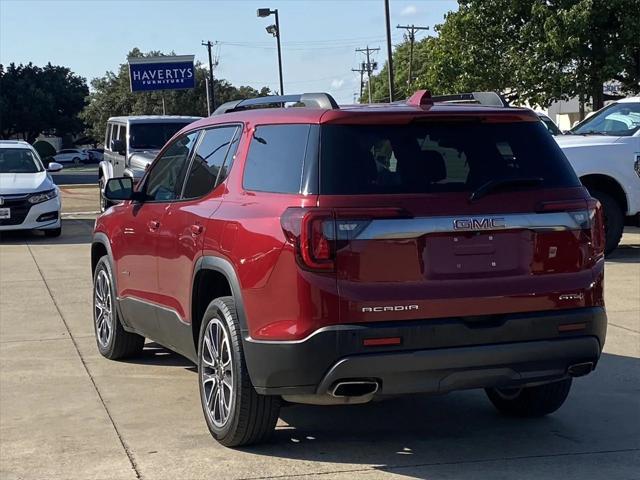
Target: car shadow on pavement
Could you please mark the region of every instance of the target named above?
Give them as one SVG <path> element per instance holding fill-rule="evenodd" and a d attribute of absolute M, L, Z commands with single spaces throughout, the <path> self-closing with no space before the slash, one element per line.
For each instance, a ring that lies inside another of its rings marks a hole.
<path fill-rule="evenodd" d="M 154 342 L 146 342 L 143 351 L 138 355 L 132 358 L 124 360 L 118 360 L 123 363 L 129 363 L 143 365 L 154 365 L 172 367 L 182 367 L 188 370 L 197 371 L 196 365 L 185 357 L 166 348 L 161 345 Z"/>
<path fill-rule="evenodd" d="M 35 245 L 58 245 L 81 244 L 86 244 L 91 242 L 94 223 L 94 218 L 69 219 L 62 218 L 62 234 L 58 237 L 46 237 L 42 231 L 19 230 L 0 232 L 0 244 L 7 245 L 22 245 L 26 244 Z"/>
<path fill-rule="evenodd" d="M 640 263 L 640 244 L 625 244 L 621 245 L 609 255 L 606 259 L 607 262 L 616 263 Z"/>
<path fill-rule="evenodd" d="M 546 457 L 579 457 L 587 472 L 600 461 L 596 453 L 640 451 L 640 359 L 604 353 L 596 371 L 587 377 L 574 380 L 572 391 L 565 405 L 553 415 L 536 419 L 508 418 L 497 413 L 481 391 L 458 392 L 444 396 L 413 395 L 357 406 L 341 406 L 321 407 L 294 405 L 282 408 L 280 417 L 288 426 L 278 427 L 271 443 L 242 449 L 253 454 L 291 459 L 345 464 L 345 471 L 356 469 L 356 465 L 376 465 L 376 469 L 412 478 L 424 478 L 427 469 L 455 465 L 456 478 L 478 478 L 479 463 L 513 461 Z"/>

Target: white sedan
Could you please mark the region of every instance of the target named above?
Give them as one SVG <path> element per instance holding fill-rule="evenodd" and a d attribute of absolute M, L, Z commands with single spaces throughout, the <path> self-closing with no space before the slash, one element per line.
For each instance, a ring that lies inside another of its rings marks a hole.
<path fill-rule="evenodd" d="M 89 156 L 86 151 L 79 149 L 62 149 L 58 153 L 52 157 L 56 162 L 60 163 L 64 163 L 71 162 L 77 165 L 89 161 Z"/>
<path fill-rule="evenodd" d="M 30 144 L 20 141 L 0 141 L 0 232 L 10 230 L 41 230 L 49 237 L 56 237 L 61 235 L 61 203 L 59 190 L 48 173 L 61 170 L 63 165 L 55 162 L 50 163 L 48 169 L 45 169 L 37 153 Z"/>

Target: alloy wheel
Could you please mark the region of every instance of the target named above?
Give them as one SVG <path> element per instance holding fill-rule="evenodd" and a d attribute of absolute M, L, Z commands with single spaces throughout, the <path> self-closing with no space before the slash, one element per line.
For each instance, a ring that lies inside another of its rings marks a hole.
<path fill-rule="evenodd" d="M 201 392 L 203 405 L 210 420 L 216 427 L 223 428 L 229 419 L 234 400 L 234 386 L 233 363 L 228 333 L 219 318 L 212 318 L 209 322 L 204 333 L 200 369 Z"/>
<path fill-rule="evenodd" d="M 113 330 L 113 308 L 110 281 L 108 274 L 105 270 L 100 270 L 97 276 L 94 291 L 94 315 L 96 327 L 96 337 L 101 347 L 105 348 L 108 346 Z"/>

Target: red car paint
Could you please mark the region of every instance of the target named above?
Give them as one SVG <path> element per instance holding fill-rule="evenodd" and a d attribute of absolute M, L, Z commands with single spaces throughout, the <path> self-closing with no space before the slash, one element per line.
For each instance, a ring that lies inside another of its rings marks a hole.
<path fill-rule="evenodd" d="M 597 229 L 533 231 L 527 228 L 503 230 L 498 228 L 379 239 L 352 240 L 330 252 L 331 261 L 312 269 L 301 258 L 300 249 L 283 228 L 283 214 L 293 207 L 320 213 L 333 222 L 343 218 L 379 218 L 388 223 L 403 218 L 453 217 L 460 219 L 476 216 L 496 218 L 511 214 L 536 214 L 555 201 L 563 212 L 591 210 L 597 224 L 600 214 L 583 187 L 498 191 L 473 204 L 468 201 L 468 192 L 394 195 L 340 195 L 271 193 L 245 190 L 242 179 L 248 150 L 256 126 L 299 123 L 317 125 L 406 125 L 418 119 L 424 122 L 454 122 L 472 117 L 487 123 L 538 122 L 534 113 L 526 110 L 437 104 L 422 106 L 372 106 L 328 111 L 304 108 L 254 110 L 215 116 L 191 124 L 175 136 L 222 124 L 242 124 L 242 133 L 231 171 L 225 181 L 201 199 L 160 203 L 139 203 L 130 201 L 114 206 L 97 220 L 95 230 L 109 237 L 116 273 L 118 298 L 135 298 L 176 312 L 182 322 L 191 325 L 194 267 L 201 256 L 215 256 L 229 261 L 239 279 L 250 338 L 262 340 L 298 340 L 321 328 L 332 324 L 421 319 L 566 309 L 603 305 L 603 255 Z M 418 306 L 380 312 L 375 306 Z M 323 244 L 315 254 L 326 255 Z"/>

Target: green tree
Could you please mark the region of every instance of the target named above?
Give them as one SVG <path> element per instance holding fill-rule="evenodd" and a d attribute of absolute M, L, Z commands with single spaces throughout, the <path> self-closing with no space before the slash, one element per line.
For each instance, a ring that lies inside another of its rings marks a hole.
<path fill-rule="evenodd" d="M 436 26 L 437 37 L 426 38 L 416 44 L 414 66 L 417 76 L 411 89 L 426 88 L 435 94 L 487 90 L 500 90 L 514 103 L 527 103 L 546 106 L 555 100 L 578 97 L 598 109 L 604 104 L 603 83 L 613 80 L 618 81 L 626 93 L 640 93 L 640 1 L 634 0 L 460 0 L 459 11 L 448 13 L 443 24 Z M 401 81 L 407 76 L 408 62 L 406 58 L 408 49 L 405 42 L 394 51 L 396 90 L 405 97 L 410 93 Z M 388 97 L 386 66 L 371 82 L 378 101 Z"/>
<path fill-rule="evenodd" d="M 12 63 L 5 67 L 0 64 L 0 135 L 6 139 L 17 135 L 32 143 L 41 132 L 46 131 L 60 136 L 76 134 L 82 131 L 83 125 L 77 114 L 85 107 L 85 100 L 89 92 L 85 79 L 72 73 L 69 68 L 47 64 L 43 69 L 30 63 L 26 65 Z"/>
<path fill-rule="evenodd" d="M 117 73 L 108 71 L 103 77 L 96 78 L 91 81 L 92 92 L 89 97 L 89 102 L 81 116 L 87 124 L 87 135 L 97 141 L 102 142 L 108 117 L 122 115 L 162 115 L 162 101 L 164 97 L 166 114 L 207 116 L 206 91 L 206 79 L 208 72 L 199 62 L 195 66 L 195 89 L 173 90 L 131 93 L 128 64 L 119 65 Z M 235 87 L 223 79 L 214 79 L 215 100 L 217 105 L 230 100 L 268 95 L 270 91 L 265 87 L 258 90 L 248 86 Z M 161 52 L 153 51 L 145 54 L 135 47 L 127 56 L 132 57 L 163 56 Z"/>

